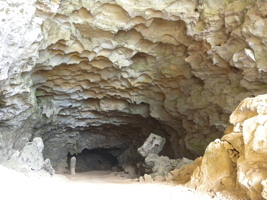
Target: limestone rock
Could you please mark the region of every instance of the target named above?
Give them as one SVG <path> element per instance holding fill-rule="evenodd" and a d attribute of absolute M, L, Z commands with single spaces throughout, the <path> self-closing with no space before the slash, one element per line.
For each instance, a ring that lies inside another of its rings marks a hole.
<path fill-rule="evenodd" d="M 152 132 L 167 139 L 161 154 L 174 158 L 194 158 L 202 155 L 210 142 L 222 136 L 228 124 L 229 116 L 243 99 L 267 93 L 266 26 L 267 28 L 266 14 L 267 2 L 258 0 L 245 1 L 241 0 L 229 1 L 210 0 L 200 1 L 195 0 L 187 1 L 141 1 L 119 0 L 104 1 L 70 0 L 20 0 L 9 0 L 0 2 L 0 164 L 6 163 L 33 138 L 40 137 L 44 140 L 44 154 L 55 168 L 65 168 L 67 154 L 81 153 L 85 148 L 92 149 L 99 148 L 114 152 L 121 165 L 130 162 L 129 157 L 136 163 L 141 162 L 137 150 Z M 253 179 L 250 187 L 242 178 L 249 165 L 244 161 L 252 159 L 256 166 L 263 161 L 255 159 L 264 155 L 266 151 L 265 133 L 265 102 L 257 98 L 245 100 L 230 118 L 232 125 L 223 139 L 209 146 L 207 153 L 213 148 L 222 153 L 226 167 L 221 177 L 213 176 L 217 189 L 230 187 L 228 176 L 232 174 L 231 161 L 234 169 L 238 171 L 237 176 L 241 178 L 242 186 L 254 198 L 261 193 L 260 178 Z M 199 172 L 207 174 L 205 164 L 217 165 L 204 158 Z M 264 167 L 259 167 L 263 180 L 265 175 Z"/>
<path fill-rule="evenodd" d="M 171 159 L 166 156 L 159 156 L 155 154 L 149 154 L 145 159 L 145 167 L 147 168 L 151 168 L 154 175 L 161 175 L 162 177 L 166 176 L 169 172 L 175 169 L 179 169 L 185 166 L 189 165 L 194 162 L 193 161 L 186 158 L 178 159 Z"/>
<path fill-rule="evenodd" d="M 267 95 L 260 95 L 254 98 L 248 98 L 242 101 L 230 117 L 231 126 L 221 140 L 217 139 L 208 146 L 203 157 L 201 164 L 196 168 L 187 185 L 192 187 L 196 187 L 200 190 L 217 192 L 218 191 L 226 190 L 230 191 L 233 190 L 241 192 L 245 191 L 248 197 L 253 200 L 265 198 L 266 200 L 266 181 L 267 177 L 266 152 L 266 135 L 267 111 L 266 109 Z"/>
<path fill-rule="evenodd" d="M 216 192 L 233 188 L 235 186 L 236 174 L 236 169 L 232 162 L 226 149 L 221 146 L 221 140 L 217 140 L 214 142 L 210 143 L 206 150 L 201 163 L 195 170 L 191 177 L 189 185 L 193 187 L 197 187 L 199 190 L 206 191 L 212 191 Z"/>
<path fill-rule="evenodd" d="M 153 173 L 162 173 L 162 175 L 164 175 L 168 173 L 170 171 L 174 169 L 179 161 L 172 159 L 167 158 L 169 157 L 163 156 L 159 156 L 155 154 L 149 154 L 145 159 L 145 163 L 148 167 L 152 168 Z"/>
<path fill-rule="evenodd" d="M 44 146 L 43 142 L 41 138 L 34 138 L 33 142 L 28 142 L 25 146 L 20 152 L 18 151 L 11 157 L 12 158 L 5 163 L 4 162 L 4 166 L 8 167 L 20 172 L 27 173 L 33 171 L 40 171 L 44 169 L 52 175 L 54 174 L 54 171 L 50 163 L 49 159 L 44 160 L 42 152 L 44 147 Z"/>
<path fill-rule="evenodd" d="M 146 174 L 138 179 L 146 182 L 156 181 L 157 182 L 171 181 L 175 181 L 175 183 L 183 184 L 188 182 L 194 170 L 199 164 L 199 158 L 197 161 L 193 161 L 186 158 L 178 159 L 169 159 L 168 157 L 164 156 L 159 156 L 155 154 L 149 154 L 145 159 L 145 164 L 142 165 L 146 168 L 151 168 L 151 172 L 148 174 L 144 173 Z M 147 172 L 149 171 L 148 169 Z"/>
<path fill-rule="evenodd" d="M 138 147 L 138 152 L 144 157 L 150 156 L 148 155 L 150 154 L 157 154 L 162 150 L 164 145 L 166 141 L 166 139 L 152 133 L 151 133 L 144 143 L 139 149 Z"/>
<path fill-rule="evenodd" d="M 181 167 L 177 168 L 172 171 L 170 171 L 168 175 L 165 177 L 167 181 L 174 181 L 176 183 L 181 184 L 185 184 L 190 181 L 191 177 L 192 176 L 195 169 L 201 164 L 202 158 L 201 156 L 194 161 L 186 162 L 189 164 L 184 165 Z M 183 161 L 182 163 L 184 163 Z M 178 164 L 179 166 L 179 163 Z"/>
<path fill-rule="evenodd" d="M 264 180 L 262 181 L 261 182 L 262 187 L 263 185 L 263 189 L 261 194 L 264 199 L 267 199 L 267 186 L 266 188 L 267 185 L 266 184 L 267 180 Z"/>

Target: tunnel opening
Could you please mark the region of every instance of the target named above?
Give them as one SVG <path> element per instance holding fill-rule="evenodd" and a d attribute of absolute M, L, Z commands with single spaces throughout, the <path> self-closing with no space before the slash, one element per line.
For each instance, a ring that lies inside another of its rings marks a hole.
<path fill-rule="evenodd" d="M 96 170 L 109 170 L 114 166 L 116 166 L 121 170 L 124 164 L 130 163 L 136 165 L 145 159 L 138 153 L 137 149 L 142 146 L 145 141 L 151 133 L 158 135 L 166 139 L 166 143 L 159 155 L 162 156 L 167 156 L 171 159 L 180 158 L 183 153 L 185 152 L 181 151 L 181 145 L 177 146 L 179 142 L 179 137 L 175 130 L 170 127 L 151 117 L 145 118 L 139 115 L 134 115 L 122 113 L 110 112 L 106 113 L 100 112 L 94 113 L 101 124 L 90 123 L 90 127 L 85 127 L 90 119 L 89 117 L 76 119 L 73 122 L 73 116 L 68 116 L 61 114 L 54 118 L 52 123 L 49 118 L 43 117 L 41 122 L 35 126 L 35 133 L 33 137 L 42 137 L 44 144 L 44 157 L 49 158 L 53 167 L 57 173 L 68 173 L 70 156 L 77 156 L 77 172 L 82 172 Z M 86 162 L 92 158 L 90 157 L 95 157 L 94 161 Z M 70 120 L 72 124 L 76 123 L 74 127 L 70 127 Z M 114 124 L 108 123 L 112 121 Z M 106 166 L 103 165 L 105 162 Z"/>
<path fill-rule="evenodd" d="M 84 148 L 81 153 L 78 153 L 73 155 L 69 152 L 67 156 L 67 162 L 69 171 L 70 169 L 70 160 L 74 155 L 76 158 L 76 172 L 78 173 L 94 171 L 101 171 L 112 170 L 112 168 L 118 165 L 118 161 L 117 157 L 110 153 L 116 149 L 105 149 L 101 148 L 91 149 Z"/>

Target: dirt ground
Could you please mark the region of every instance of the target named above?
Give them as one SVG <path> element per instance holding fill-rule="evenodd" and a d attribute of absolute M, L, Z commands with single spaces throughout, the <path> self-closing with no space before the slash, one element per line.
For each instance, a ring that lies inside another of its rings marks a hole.
<path fill-rule="evenodd" d="M 19 199 L 25 199 L 29 200 L 34 199 L 56 199 L 61 200 L 74 199 L 89 200 L 96 199 L 100 200 L 104 199 L 117 200 L 136 200 L 142 199 L 157 200 L 162 199 L 166 200 L 173 199 L 198 200 L 219 200 L 232 199 L 222 197 L 219 193 L 212 197 L 206 194 L 200 193 L 188 188 L 165 183 L 149 183 L 143 182 L 141 183 L 136 180 L 133 180 L 118 176 L 110 171 L 95 171 L 73 175 L 66 174 L 50 176 L 46 174 L 36 173 L 25 175 L 0 166 L 0 184 L 1 188 L 0 197 L 1 200 Z"/>

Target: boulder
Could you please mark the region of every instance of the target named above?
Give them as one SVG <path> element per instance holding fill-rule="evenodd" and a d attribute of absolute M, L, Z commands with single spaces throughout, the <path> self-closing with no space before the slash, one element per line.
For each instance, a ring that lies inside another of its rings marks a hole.
<path fill-rule="evenodd" d="M 266 105 L 267 99 L 267 95 L 260 95 L 254 98 L 247 98 L 243 100 L 230 117 L 230 122 L 232 125 L 225 131 L 225 135 L 220 139 L 217 139 L 209 144 L 206 150 L 201 163 L 197 165 L 190 179 L 186 185 L 204 191 L 214 191 L 212 192 L 226 191 L 231 192 L 236 195 L 241 195 L 245 194 L 246 198 L 254 200 L 263 199 L 267 199 L 267 180 L 267 166 L 266 162 L 267 158 L 267 109 Z"/>
<path fill-rule="evenodd" d="M 159 156 L 155 154 L 149 154 L 145 159 L 145 163 L 147 167 L 152 168 L 152 172 L 155 173 L 161 173 L 162 175 L 166 175 L 169 171 L 173 170 L 177 165 L 179 161 L 179 160 L 170 159 L 166 156 Z"/>
<path fill-rule="evenodd" d="M 54 173 L 53 167 L 51 166 L 50 161 L 49 159 L 44 160 L 44 158 L 42 152 L 44 147 L 43 140 L 39 137 L 35 137 L 32 142 L 28 142 L 25 146 L 21 151 L 17 151 L 12 155 L 11 159 L 4 163 L 4 166 L 15 170 L 23 173 L 27 173 L 35 171 L 36 172 L 44 170 L 53 175 Z"/>
<path fill-rule="evenodd" d="M 192 175 L 197 166 L 201 165 L 202 157 L 200 157 L 193 161 L 187 159 L 185 159 L 189 161 L 186 161 L 187 164 L 185 166 L 184 163 L 186 163 L 183 161 L 184 157 L 178 164 L 174 170 L 169 172 L 169 174 L 165 177 L 166 181 L 173 181 L 178 184 L 184 184 L 190 181 Z"/>
<path fill-rule="evenodd" d="M 171 159 L 166 156 L 159 156 L 155 154 L 149 154 L 145 159 L 144 166 L 152 170 L 152 177 L 154 177 L 159 176 L 164 177 L 171 171 L 175 169 L 179 169 L 183 167 L 192 163 L 193 163 L 193 161 L 186 158 L 178 159 Z"/>
<path fill-rule="evenodd" d="M 149 137 L 146 140 L 143 145 L 139 148 L 138 147 L 138 152 L 144 157 L 148 156 L 150 154 L 157 154 L 162 150 L 164 145 L 166 141 L 166 139 L 162 137 L 155 134 L 151 133 Z"/>

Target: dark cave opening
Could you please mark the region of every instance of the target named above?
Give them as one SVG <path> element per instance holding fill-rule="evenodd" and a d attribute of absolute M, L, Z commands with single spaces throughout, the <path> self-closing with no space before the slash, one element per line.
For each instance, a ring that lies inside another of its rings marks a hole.
<path fill-rule="evenodd" d="M 103 124 L 98 124 L 90 123 L 90 127 L 85 127 L 89 120 L 88 118 L 75 119 L 75 127 L 71 127 L 69 122 L 74 123 L 72 115 L 58 115 L 56 119 L 52 124 L 49 118 L 44 117 L 41 123 L 35 126 L 34 137 L 41 136 L 44 142 L 44 154 L 45 158 L 49 158 L 53 167 L 57 173 L 68 173 L 70 159 L 72 155 L 77 156 L 76 161 L 77 165 L 76 172 L 81 172 L 97 170 L 110 170 L 113 166 L 117 166 L 119 168 L 114 168 L 115 171 L 122 170 L 124 164 L 131 163 L 135 165 L 143 161 L 145 159 L 138 153 L 137 149 L 142 146 L 151 133 L 158 135 L 166 139 L 166 143 L 159 155 L 167 156 L 171 159 L 179 158 L 184 156 L 186 152 L 182 151 L 182 145 L 178 146 L 180 137 L 173 128 L 151 117 L 144 118 L 139 115 L 129 115 L 113 112 L 112 113 L 108 112 L 105 116 L 100 115 L 97 119 L 98 123 L 100 122 Z M 110 124 L 111 119 L 114 124 Z"/>
<path fill-rule="evenodd" d="M 73 155 L 71 155 L 69 152 L 67 156 L 68 169 L 70 170 L 70 160 L 72 156 L 76 157 L 76 172 L 79 173 L 93 171 L 97 171 L 112 170 L 112 168 L 118 164 L 118 160 L 116 156 L 112 155 L 111 151 L 114 149 L 102 149 L 104 148 L 90 149 L 90 150 L 85 148 L 81 151 L 83 152 Z"/>

